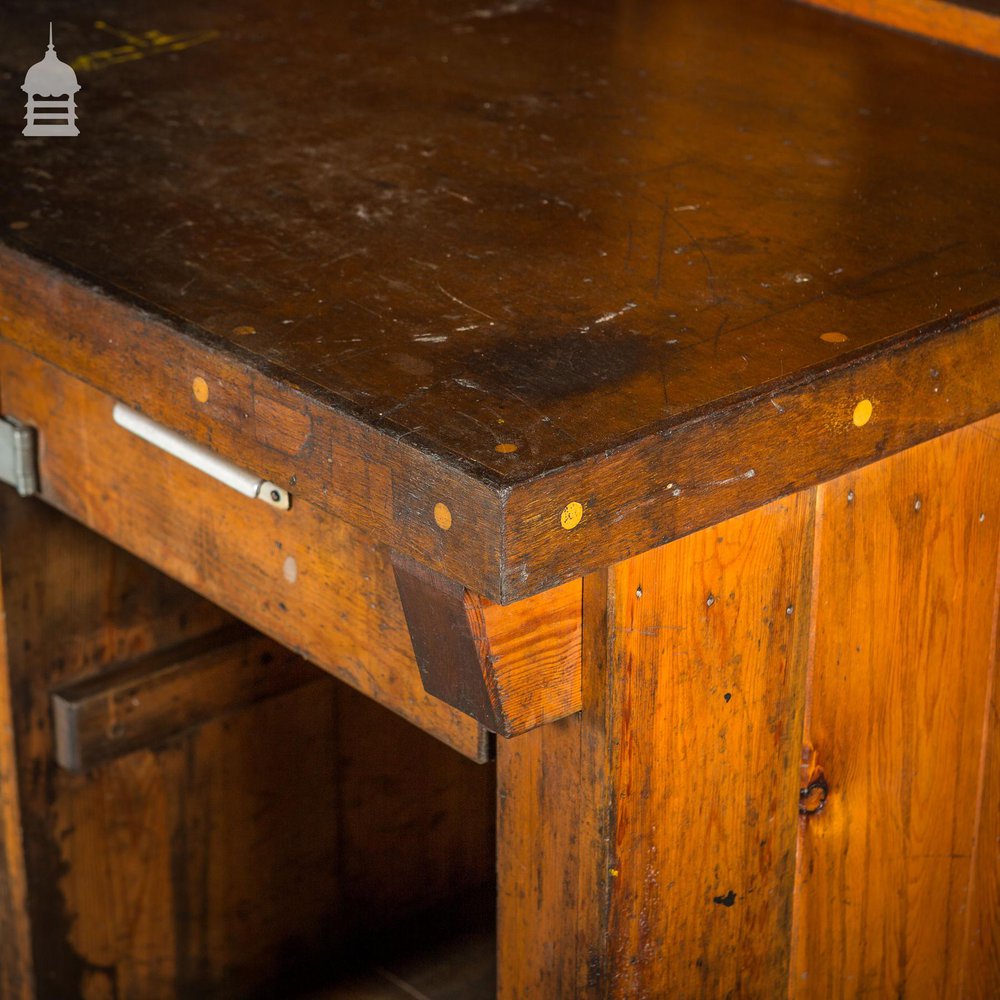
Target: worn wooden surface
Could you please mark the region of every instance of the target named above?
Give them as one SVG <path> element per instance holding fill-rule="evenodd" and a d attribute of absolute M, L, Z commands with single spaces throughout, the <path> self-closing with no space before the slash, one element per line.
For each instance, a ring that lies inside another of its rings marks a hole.
<path fill-rule="evenodd" d="M 802 493 L 616 566 L 612 580 L 614 658 L 609 691 L 621 741 L 613 753 L 614 785 L 633 791 L 618 802 L 613 815 L 609 924 L 611 961 L 607 976 L 616 995 L 727 996 L 750 984 L 762 996 L 780 996 L 787 972 L 795 839 L 788 808 L 799 792 L 799 751 L 808 631 L 812 511 L 811 496 Z"/>
<path fill-rule="evenodd" d="M 414 651 L 426 691 L 471 716 L 489 730 L 508 739 L 581 710 L 582 586 L 577 579 L 525 600 L 502 607 L 400 555 L 393 554 L 393 568 Z"/>
<path fill-rule="evenodd" d="M 488 735 L 474 721 L 424 692 L 387 557 L 354 528 L 298 500 L 287 513 L 244 497 L 118 427 L 112 420 L 113 400 L 13 346 L 0 341 L 0 377 L 7 414 L 21 413 L 26 422 L 42 428 L 39 462 L 43 498 L 205 596 L 474 759 L 485 760 L 489 754 Z"/>
<path fill-rule="evenodd" d="M 994 57 L 1000 57 L 1000 4 L 995 0 L 867 0 L 805 0 L 810 4 L 875 22 L 890 27 L 983 52 Z"/>
<path fill-rule="evenodd" d="M 816 560 L 814 572 L 815 630 L 807 739 L 831 789 L 822 811 L 802 819 L 796 911 L 797 945 L 791 973 L 794 996 L 853 997 L 861 995 L 961 997 L 964 981 L 972 994 L 1000 990 L 1000 973 L 995 936 L 982 931 L 1000 921 L 996 888 L 1000 861 L 994 828 L 1000 802 L 986 791 L 984 768 L 997 754 L 996 731 L 987 729 L 996 653 L 997 562 L 1000 545 L 1000 420 L 972 427 L 827 484 L 818 490 Z M 964 960 L 970 929 L 978 938 L 972 962 Z"/>
<path fill-rule="evenodd" d="M 617 4 L 552 2 L 402 4 L 389 16 L 358 1 L 336 8 L 310 0 L 290 16 L 257 0 L 240 0 L 220 10 L 193 3 L 106 6 L 98 28 L 67 0 L 50 4 L 60 54 L 79 65 L 81 137 L 65 144 L 21 139 L 18 113 L 0 122 L 0 333 L 23 344 L 491 599 L 505 604 L 693 529 L 705 494 L 716 495 L 717 520 L 997 409 L 996 327 L 976 325 L 999 301 L 1000 63 L 776 0 Z M 45 34 L 27 0 L 8 4 L 0 63 L 13 78 L 40 56 Z M 840 432 L 860 397 L 876 402 L 870 431 L 847 442 Z M 913 363 L 904 379 L 882 355 L 896 344 Z M 560 512 L 574 501 L 585 509 L 579 526 L 565 531 Z M 716 444 L 730 435 L 744 440 L 745 465 Z M 451 527 L 442 530 L 432 514 L 440 502 L 451 509 Z M 800 426 L 815 404 L 825 423 Z M 792 440 L 798 461 L 779 475 Z"/>
<path fill-rule="evenodd" d="M 4 657 L 0 666 L 12 729 L 2 731 L 5 795 L 0 801 L 0 979 L 4 1000 L 85 998 L 131 1000 L 285 995 L 314 976 L 327 976 L 368 935 L 492 879 L 493 771 L 472 763 L 364 697 L 329 678 L 227 714 L 80 774 L 67 773 L 55 761 L 49 704 L 51 688 L 96 675 L 120 662 L 213 631 L 228 620 L 224 613 L 37 500 L 20 500 L 5 486 L 0 489 L 0 602 Z"/>
<path fill-rule="evenodd" d="M 785 996 L 821 998 L 869 995 L 994 997 L 1000 990 L 1000 856 L 997 825 L 996 629 L 1000 590 L 1000 419 L 992 419 L 618 564 L 584 580 L 583 713 L 498 746 L 499 994 L 503 998 Z"/>
<path fill-rule="evenodd" d="M 569 567 L 593 569 L 761 505 L 803 486 L 825 481 L 840 473 L 992 413 L 1000 403 L 1000 313 L 973 322 L 959 335 L 944 332 L 905 342 L 882 357 L 840 367 L 822 378 L 742 404 L 670 433 L 668 457 L 663 454 L 659 441 L 638 441 L 633 446 L 583 461 L 512 494 L 506 507 L 509 526 L 505 547 L 513 576 L 517 567 L 531 566 L 540 578 L 555 582 L 565 577 Z M 578 526 L 570 532 L 560 529 L 559 512 L 570 497 L 578 497 L 585 512 Z"/>
<path fill-rule="evenodd" d="M 52 692 L 51 701 L 56 760 L 70 770 L 84 771 L 106 760 L 144 748 L 153 747 L 191 727 L 323 678 L 324 674 L 284 648 L 237 623 L 187 642 L 117 666 L 111 664 L 106 672 L 77 680 Z"/>
<path fill-rule="evenodd" d="M 618 565 L 608 579 L 606 656 L 590 658 L 589 697 L 581 722 L 498 746 L 501 838 L 500 983 L 503 997 L 584 995 L 641 996 L 726 996 L 751 983 L 759 996 L 778 996 L 787 978 L 795 847 L 794 805 L 799 789 L 799 752 L 808 630 L 811 497 L 801 494 Z M 577 880 L 599 880 L 589 918 L 573 906 Z M 568 858 L 547 842 L 549 821 L 577 840 Z M 537 893 L 558 916 L 560 935 L 538 926 Z M 575 921 L 601 920 L 597 935 L 574 943 Z M 580 780 L 597 769 L 597 781 Z"/>
<path fill-rule="evenodd" d="M 994 623 L 994 661 L 991 682 L 992 692 L 989 700 L 984 730 L 984 746 L 977 836 L 974 845 L 970 871 L 970 894 L 967 913 L 967 943 L 962 980 L 967 995 L 975 1000 L 987 1000 L 1000 982 L 1000 865 L 996 862 L 1000 853 L 1000 810 L 995 806 L 1000 800 L 1000 687 L 997 677 L 999 647 L 997 642 L 998 606 Z"/>
<path fill-rule="evenodd" d="M 28 891 L 20 799 L 21 782 L 18 772 L 18 755 L 14 724 L 14 692 L 10 671 L 3 669 L 0 673 L 0 995 L 15 1000 L 30 1000 L 33 984 L 30 927 L 24 918 L 28 905 Z M 6 628 L 0 628 L 0 665 L 10 661 Z M 6 617 L 6 602 L 0 593 L 0 620 Z M 0 581 L 6 565 L 5 555 L 0 550 Z M 2 386 L 0 386 L 0 403 L 2 403 Z"/>

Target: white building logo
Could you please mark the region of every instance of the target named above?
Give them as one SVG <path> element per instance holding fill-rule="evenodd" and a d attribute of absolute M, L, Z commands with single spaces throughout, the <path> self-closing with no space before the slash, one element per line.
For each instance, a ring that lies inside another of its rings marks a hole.
<path fill-rule="evenodd" d="M 26 125 L 22 133 L 27 136 L 76 136 L 80 134 L 76 124 L 75 94 L 81 89 L 73 69 L 58 58 L 52 40 L 52 26 L 49 22 L 49 44 L 44 58 L 28 70 L 21 89 L 28 95 L 26 107 Z"/>

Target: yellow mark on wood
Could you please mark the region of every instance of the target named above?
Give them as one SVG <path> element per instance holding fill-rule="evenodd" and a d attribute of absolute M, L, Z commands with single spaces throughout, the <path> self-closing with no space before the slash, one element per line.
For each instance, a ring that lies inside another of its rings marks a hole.
<path fill-rule="evenodd" d="M 434 508 L 434 518 L 437 525 L 443 530 L 448 531 L 452 525 L 452 515 L 449 509 L 444 503 L 438 502 Z"/>
<path fill-rule="evenodd" d="M 70 64 L 74 70 L 84 72 L 103 69 L 109 66 L 145 58 L 154 55 L 178 52 L 220 37 L 220 31 L 213 29 L 169 35 L 152 28 L 138 35 L 116 28 L 98 19 L 93 25 L 123 40 L 125 44 L 85 54 L 77 58 Z"/>
<path fill-rule="evenodd" d="M 574 501 L 567 504 L 564 508 L 561 514 L 560 521 L 562 527 L 567 530 L 572 530 L 579 524 L 583 516 L 583 506 L 578 502 Z"/>
<path fill-rule="evenodd" d="M 853 422 L 856 427 L 861 427 L 868 423 L 872 415 L 873 409 L 873 403 L 868 399 L 863 399 L 857 403 L 854 409 L 853 416 Z"/>
<path fill-rule="evenodd" d="M 518 445 L 511 443 L 500 443 L 495 446 L 495 451 L 502 454 L 510 454 L 515 453 L 518 449 Z"/>
<path fill-rule="evenodd" d="M 16 231 L 24 230 L 28 228 L 30 224 L 26 221 L 14 221 L 9 224 L 9 229 Z"/>
<path fill-rule="evenodd" d="M 204 403 L 208 400 L 209 394 L 209 389 L 206 381 L 202 376 L 198 376 L 193 379 L 192 388 L 193 394 L 196 400 L 200 403 Z"/>
<path fill-rule="evenodd" d="M 828 343 L 843 343 L 849 339 L 845 334 L 838 332 L 828 332 L 822 334 L 820 337 L 821 340 Z"/>
<path fill-rule="evenodd" d="M 257 331 L 253 326 L 247 325 L 242 325 L 232 328 L 233 335 L 242 336 L 254 335 Z"/>

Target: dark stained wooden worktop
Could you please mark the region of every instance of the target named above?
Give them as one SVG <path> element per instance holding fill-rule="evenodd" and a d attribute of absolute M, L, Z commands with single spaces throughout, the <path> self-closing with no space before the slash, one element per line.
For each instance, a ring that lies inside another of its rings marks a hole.
<path fill-rule="evenodd" d="M 277 5 L 249 0 L 101 5 L 106 24 L 142 37 L 126 62 L 86 55 L 125 44 L 67 0 L 51 0 L 42 19 L 27 0 L 7 0 L 0 63 L 9 92 L 0 129 L 0 236 L 9 248 L 0 280 L 0 333 L 40 351 L 38 337 L 18 333 L 18 316 L 31 308 L 30 255 L 143 308 L 243 367 L 289 385 L 315 405 L 348 415 L 491 490 L 504 539 L 484 541 L 465 582 L 505 601 L 689 529 L 697 518 L 656 519 L 673 481 L 642 497 L 644 529 L 600 544 L 626 516 L 589 517 L 597 534 L 588 544 L 551 534 L 553 552 L 517 534 L 543 500 L 557 510 L 594 480 L 582 472 L 557 494 L 543 485 L 556 472 L 624 447 L 647 447 L 638 469 L 686 433 L 684 449 L 720 453 L 718 415 L 836 372 L 857 369 L 901 345 L 981 323 L 1000 304 L 1000 62 L 787 3 L 491 0 Z M 20 78 L 42 54 L 50 15 L 60 56 L 79 65 L 79 139 L 22 139 Z M 716 485 L 780 461 L 797 432 L 760 427 L 751 436 L 755 459 L 720 458 L 704 477 Z M 963 423 L 1000 406 L 994 356 L 972 389 L 958 381 L 950 422 Z M 794 471 L 734 507 L 776 495 L 807 473 Z M 901 434 L 844 461 L 868 460 L 903 445 Z M 620 507 L 639 503 L 610 462 Z M 938 412 L 914 434 L 926 436 L 949 422 Z M 604 502 L 595 488 L 577 499 L 597 513 Z M 155 45 L 149 30 L 197 43 Z M 522 483 L 532 487 L 522 509 L 510 493 Z M 997 342 L 994 323 L 977 349 Z"/>

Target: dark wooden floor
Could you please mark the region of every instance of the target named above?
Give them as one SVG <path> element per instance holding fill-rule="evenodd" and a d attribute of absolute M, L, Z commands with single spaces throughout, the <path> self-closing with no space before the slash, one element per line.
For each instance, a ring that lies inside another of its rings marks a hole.
<path fill-rule="evenodd" d="M 388 936 L 365 955 L 354 969 L 338 977 L 324 988 L 308 994 L 304 1000 L 452 1000 L 491 1000 L 496 994 L 496 960 L 495 897 L 492 889 L 470 897 L 457 908 L 450 907 L 446 914 L 428 915 Z"/>
<path fill-rule="evenodd" d="M 486 1000 L 495 996 L 495 939 L 493 934 L 482 929 L 442 943 L 440 947 L 428 953 L 414 953 L 409 956 L 389 959 L 366 970 L 349 975 L 325 989 L 310 995 L 307 1000 L 402 1000 L 406 997 L 427 1000 Z"/>

